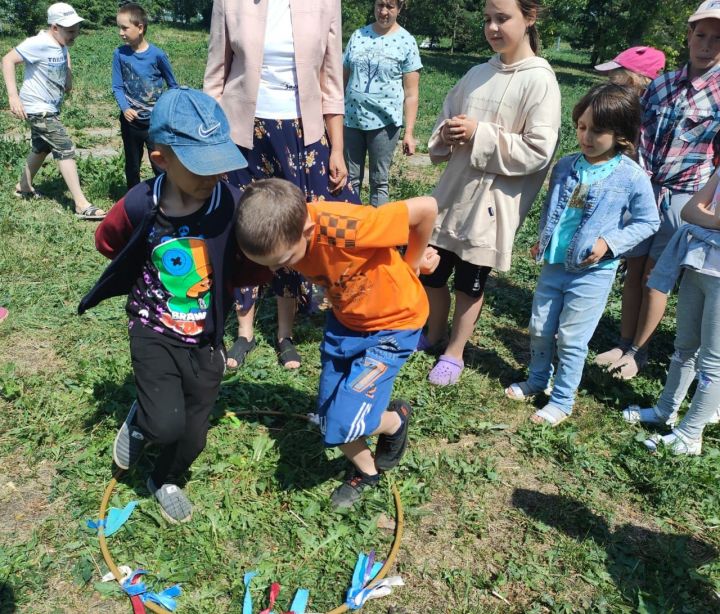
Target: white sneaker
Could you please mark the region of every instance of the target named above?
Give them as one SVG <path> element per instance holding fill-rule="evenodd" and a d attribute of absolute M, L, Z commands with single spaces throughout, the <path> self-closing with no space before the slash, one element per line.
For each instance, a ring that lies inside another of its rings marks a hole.
<path fill-rule="evenodd" d="M 651 453 L 657 452 L 658 446 L 663 445 L 668 446 L 673 454 L 678 455 L 682 455 L 697 456 L 701 454 L 702 450 L 702 440 L 687 440 L 673 430 L 670 434 L 662 436 L 658 435 L 654 435 L 645 441 L 644 444 Z"/>
<path fill-rule="evenodd" d="M 666 425 L 673 429 L 676 422 L 677 416 L 671 416 L 667 418 L 660 415 L 656 407 L 642 408 L 637 405 L 629 405 L 623 412 L 623 419 L 627 422 L 631 424 L 643 423 L 647 424 Z"/>

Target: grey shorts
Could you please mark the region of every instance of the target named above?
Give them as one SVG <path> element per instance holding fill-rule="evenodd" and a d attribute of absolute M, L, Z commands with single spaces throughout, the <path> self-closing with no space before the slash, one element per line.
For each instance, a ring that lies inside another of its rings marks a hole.
<path fill-rule="evenodd" d="M 681 212 L 685 204 L 689 201 L 693 194 L 689 193 L 675 192 L 669 196 L 669 204 L 666 200 L 666 206 L 661 206 L 659 211 L 660 221 L 660 226 L 657 232 L 653 235 L 646 239 L 624 255 L 627 258 L 642 257 L 647 256 L 655 262 L 657 261 L 677 229 L 685 223 L 681 218 Z"/>
<path fill-rule="evenodd" d="M 31 141 L 32 151 L 37 154 L 44 153 L 52 153 L 54 159 L 59 160 L 71 159 L 75 157 L 75 148 L 65 128 L 61 122 L 58 114 L 29 114 L 27 121 L 31 129 Z"/>

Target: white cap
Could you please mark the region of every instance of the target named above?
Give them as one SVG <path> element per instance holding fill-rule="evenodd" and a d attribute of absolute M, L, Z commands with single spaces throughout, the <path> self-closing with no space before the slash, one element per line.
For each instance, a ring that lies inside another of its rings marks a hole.
<path fill-rule="evenodd" d="M 56 24 L 63 27 L 70 27 L 85 20 L 83 18 L 79 17 L 74 8 L 70 4 L 59 2 L 50 6 L 47 12 L 49 25 Z"/>
<path fill-rule="evenodd" d="M 720 19 L 720 0 L 705 0 L 690 17 L 687 22 L 691 23 L 708 18 L 713 18 Z"/>

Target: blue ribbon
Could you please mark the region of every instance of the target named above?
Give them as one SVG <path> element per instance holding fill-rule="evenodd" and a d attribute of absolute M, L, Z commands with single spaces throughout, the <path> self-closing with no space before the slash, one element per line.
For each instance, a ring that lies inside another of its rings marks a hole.
<path fill-rule="evenodd" d="M 244 574 L 244 580 L 245 592 L 244 597 L 242 614 L 253 614 L 253 609 L 252 598 L 249 587 L 252 579 L 258 574 L 254 571 L 251 571 Z"/>
<path fill-rule="evenodd" d="M 126 593 L 131 596 L 140 595 L 147 592 L 147 587 L 145 583 L 141 581 L 133 584 L 133 581 L 136 577 L 147 574 L 147 571 L 141 569 L 133 571 L 128 578 L 123 582 L 121 586 Z"/>
<path fill-rule="evenodd" d="M 122 527 L 129 518 L 138 503 L 137 501 L 131 501 L 122 509 L 114 508 L 110 508 L 105 519 L 101 520 L 87 520 L 87 526 L 92 529 L 104 528 L 104 536 L 109 537 Z"/>
<path fill-rule="evenodd" d="M 368 583 L 374 579 L 382 568 L 382 564 L 374 561 L 375 557 L 374 551 L 371 551 L 370 556 L 363 553 L 359 554 L 353 573 L 351 585 L 347 592 L 346 599 L 346 604 L 350 610 L 360 609 L 367 599 L 371 591 L 365 590 Z M 359 600 L 356 598 L 360 596 Z"/>
<path fill-rule="evenodd" d="M 176 608 L 176 602 L 174 598 L 180 596 L 182 591 L 180 585 L 176 584 L 164 590 L 160 593 L 151 592 L 141 595 L 141 600 L 145 602 L 149 601 L 157 604 L 169 611 L 174 611 Z"/>
<path fill-rule="evenodd" d="M 309 598 L 309 590 L 301 588 L 297 590 L 297 591 L 290 607 L 290 614 L 304 614 L 306 609 Z"/>

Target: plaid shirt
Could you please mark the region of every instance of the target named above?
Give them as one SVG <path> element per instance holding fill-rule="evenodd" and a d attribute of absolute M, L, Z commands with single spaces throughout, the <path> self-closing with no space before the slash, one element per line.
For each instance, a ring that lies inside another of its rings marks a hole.
<path fill-rule="evenodd" d="M 640 162 L 649 174 L 653 182 L 665 188 L 659 196 L 660 201 L 664 201 L 668 190 L 676 192 L 696 192 L 711 176 L 714 169 L 714 156 L 720 152 L 720 67 L 715 67 L 701 76 L 691 80 L 688 76 L 688 65 L 679 70 L 661 75 L 650 84 L 642 98 L 643 111 L 639 146 L 638 150 Z"/>

